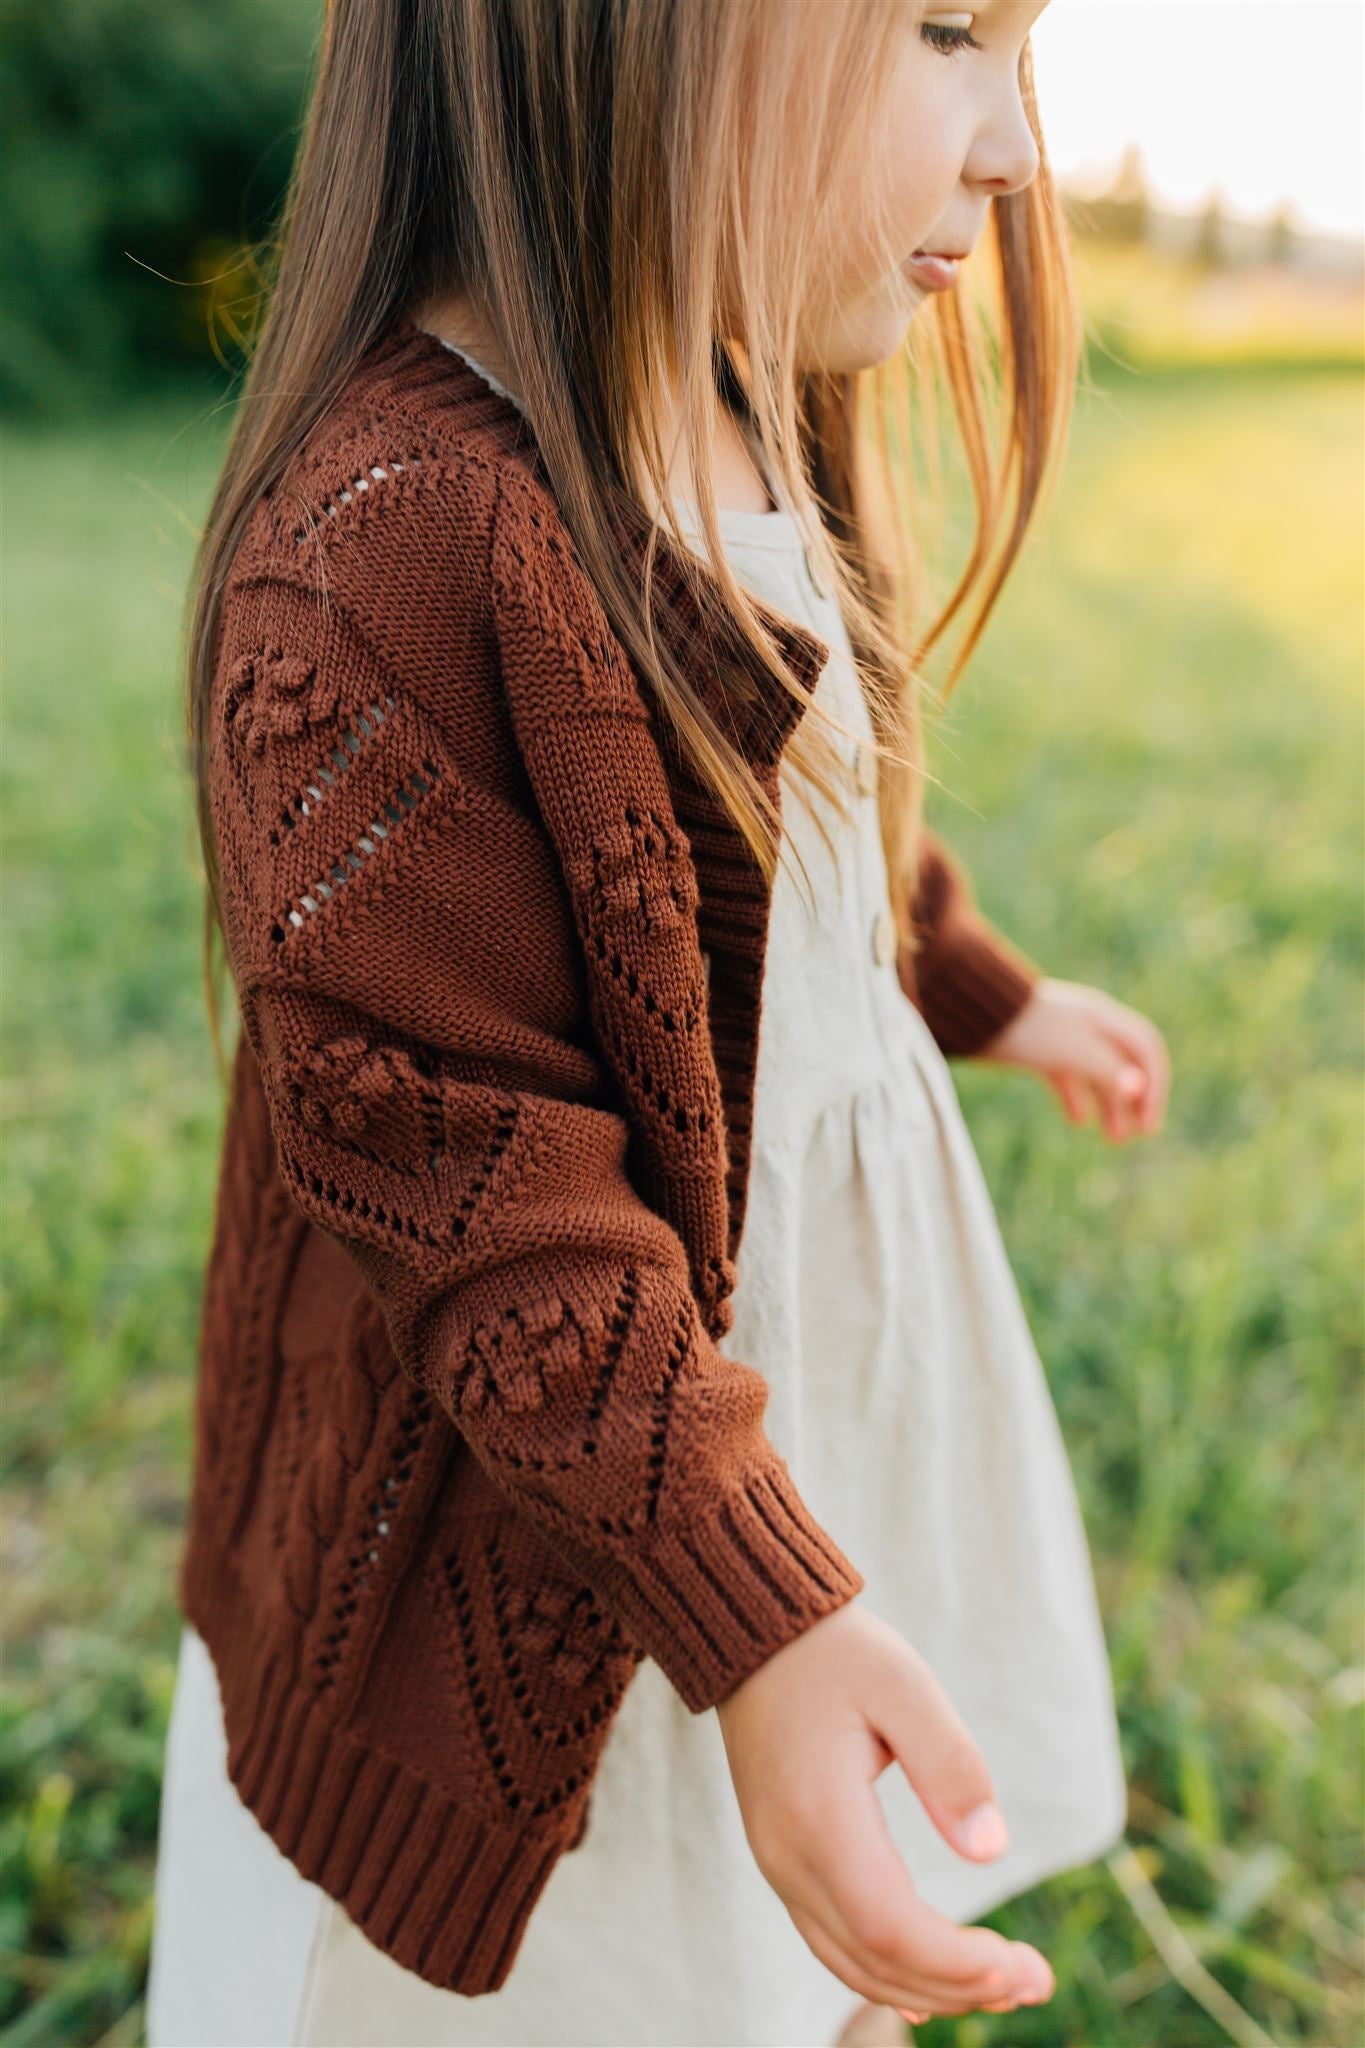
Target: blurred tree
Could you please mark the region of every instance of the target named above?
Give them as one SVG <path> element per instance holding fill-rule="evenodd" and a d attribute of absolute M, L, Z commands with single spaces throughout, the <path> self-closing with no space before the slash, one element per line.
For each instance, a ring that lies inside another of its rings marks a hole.
<path fill-rule="evenodd" d="M 1222 267 L 1226 259 L 1226 205 L 1221 187 L 1216 184 L 1211 186 L 1200 214 L 1194 253 L 1196 262 L 1205 269 Z"/>
<path fill-rule="evenodd" d="M 1116 239 L 1139 243 L 1146 239 L 1149 227 L 1150 203 L 1144 154 L 1139 144 L 1130 143 L 1123 150 L 1114 181 L 1107 196 L 1113 217 L 1111 231 Z"/>
<path fill-rule="evenodd" d="M 1267 260 L 1272 263 L 1283 264 L 1293 261 L 1297 247 L 1297 213 L 1292 201 L 1285 199 L 1280 202 L 1268 223 L 1266 250 Z"/>
<path fill-rule="evenodd" d="M 7 225 L 0 257 L 0 405 L 10 414 L 61 414 L 95 409 L 141 384 L 212 367 L 237 305 L 250 301 L 257 282 L 247 246 L 267 232 L 289 170 L 322 12 L 322 0 L 216 0 L 211 8 L 170 0 L 7 0 L 5 15 L 6 153 L 0 168 L 0 202 Z"/>

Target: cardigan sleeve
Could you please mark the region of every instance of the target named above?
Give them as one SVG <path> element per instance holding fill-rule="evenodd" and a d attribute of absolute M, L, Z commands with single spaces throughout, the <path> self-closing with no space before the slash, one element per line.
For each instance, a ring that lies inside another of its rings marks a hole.
<path fill-rule="evenodd" d="M 966 871 L 943 841 L 922 827 L 920 857 L 911 913 L 921 937 L 920 950 L 912 956 L 903 949 L 899 971 L 903 988 L 920 1009 L 939 1047 L 949 1056 L 970 1056 L 982 1050 L 1021 1009 L 1042 974 L 1040 968 L 991 924 L 978 906 Z"/>
<path fill-rule="evenodd" d="M 437 1398 L 494 1482 L 594 1590 L 695 1712 L 716 1703 L 780 1647 L 863 1589 L 863 1576 L 811 1514 L 762 1424 L 769 1386 L 759 1370 L 721 1355 L 699 1314 L 682 1239 L 640 1195 L 627 1169 L 628 1132 L 584 1012 L 581 956 L 551 842 L 488 718 L 449 727 L 393 667 L 343 603 L 261 578 L 227 595 L 215 669 L 208 777 L 230 963 L 285 1185 L 305 1214 L 347 1252 L 380 1305 L 400 1365 Z"/>

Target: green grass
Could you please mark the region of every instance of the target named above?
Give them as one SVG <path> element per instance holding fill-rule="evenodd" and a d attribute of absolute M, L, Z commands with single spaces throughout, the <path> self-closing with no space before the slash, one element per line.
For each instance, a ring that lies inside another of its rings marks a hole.
<path fill-rule="evenodd" d="M 1080 402 L 1063 484 L 939 730 L 934 820 L 967 862 L 986 908 L 1050 973 L 1098 983 L 1153 1016 L 1168 1037 L 1175 1076 L 1167 1130 L 1122 1149 L 1071 1127 L 1030 1077 L 959 1063 L 955 1070 L 1076 1465 L 1109 1632 L 1133 1799 L 1127 1851 L 1051 1882 L 990 1918 L 1048 1954 L 1062 1988 L 1047 2008 L 923 2029 L 934 2044 L 1329 2044 L 1358 2038 L 1363 1889 L 1360 1855 L 1361 415 L 1355 374 L 1248 368 L 1104 375 Z M 190 537 L 215 471 L 219 427 L 205 403 L 117 418 L 102 432 L 8 438 L 9 696 L 4 755 L 5 921 L 6 1698 L 0 1862 L 1 2021 L 9 2044 L 140 2040 L 161 1753 L 179 1627 L 173 1587 L 187 1481 L 197 1311 L 222 1108 L 199 993 L 197 854 L 182 756 L 177 640 Z"/>

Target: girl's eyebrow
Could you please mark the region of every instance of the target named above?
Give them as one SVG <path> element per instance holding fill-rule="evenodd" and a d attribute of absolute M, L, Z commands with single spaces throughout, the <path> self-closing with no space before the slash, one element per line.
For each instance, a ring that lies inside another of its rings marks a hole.
<path fill-rule="evenodd" d="M 926 15 L 944 12 L 963 11 L 993 19 L 1008 15 L 1027 15 L 1030 29 L 1046 10 L 1049 0 L 1037 0 L 1037 4 L 1030 6 L 1027 0 L 974 0 L 974 5 L 969 9 L 958 10 L 945 6 L 925 5 L 923 10 Z"/>

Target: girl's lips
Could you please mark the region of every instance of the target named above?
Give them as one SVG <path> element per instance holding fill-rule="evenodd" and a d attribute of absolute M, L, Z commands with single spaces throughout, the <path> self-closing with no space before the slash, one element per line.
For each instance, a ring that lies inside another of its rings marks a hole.
<path fill-rule="evenodd" d="M 911 280 L 926 289 L 939 290 L 948 288 L 956 281 L 959 265 L 959 259 L 940 256 L 932 256 L 917 252 L 906 259 L 903 270 Z"/>

